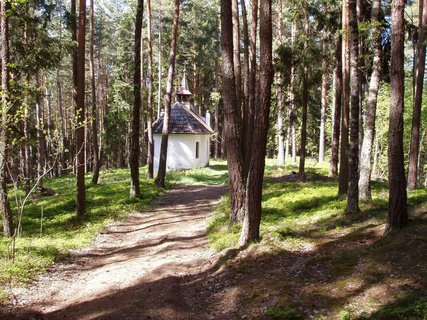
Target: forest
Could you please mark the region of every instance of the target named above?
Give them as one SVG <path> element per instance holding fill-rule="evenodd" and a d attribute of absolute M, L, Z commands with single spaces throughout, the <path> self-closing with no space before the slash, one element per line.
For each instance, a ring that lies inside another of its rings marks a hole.
<path fill-rule="evenodd" d="M 427 319 L 427 126 L 425 67 L 427 36 L 427 0 L 98 0 L 0 0 L 0 206 L 2 225 L 0 232 L 0 319 L 272 319 Z M 173 169 L 178 162 L 183 170 Z"/>

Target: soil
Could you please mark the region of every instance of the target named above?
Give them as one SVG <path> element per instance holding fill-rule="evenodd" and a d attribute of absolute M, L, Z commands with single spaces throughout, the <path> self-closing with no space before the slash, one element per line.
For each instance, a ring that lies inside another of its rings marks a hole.
<path fill-rule="evenodd" d="M 29 288 L 16 289 L 14 295 L 16 300 L 13 309 L 2 317 L 18 319 L 215 319 L 229 309 L 231 302 L 220 299 L 219 303 L 212 303 L 212 298 L 223 289 L 219 286 L 209 282 L 209 275 L 220 269 L 220 256 L 207 246 L 208 239 L 206 233 L 207 220 L 212 215 L 214 206 L 225 191 L 225 186 L 191 186 L 177 188 L 163 195 L 151 210 L 132 215 L 125 220 L 110 226 L 95 239 L 91 247 L 73 252 L 69 259 L 55 265 L 33 285 Z"/>

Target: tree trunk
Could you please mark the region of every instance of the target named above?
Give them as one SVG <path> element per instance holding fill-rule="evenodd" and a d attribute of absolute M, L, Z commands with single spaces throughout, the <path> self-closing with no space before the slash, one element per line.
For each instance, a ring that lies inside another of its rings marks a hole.
<path fill-rule="evenodd" d="M 214 131 L 217 136 L 215 140 L 214 147 L 214 156 L 215 158 L 219 158 L 221 151 L 220 140 L 219 119 L 219 97 L 215 97 L 214 118 Z M 219 79 L 218 72 L 219 74 L 218 58 L 215 58 L 215 76 L 214 74 L 215 82 L 215 93 L 219 93 Z"/>
<path fill-rule="evenodd" d="M 394 0 L 392 3 L 392 39 L 390 72 L 391 88 L 390 118 L 389 123 L 388 149 L 389 183 L 389 206 L 386 233 L 394 229 L 399 229 L 406 226 L 408 221 L 407 200 L 407 196 L 404 165 L 403 140 L 403 130 L 404 92 L 404 16 L 405 0 Z"/>
<path fill-rule="evenodd" d="M 278 165 L 281 166 L 285 165 L 285 145 L 284 128 L 283 124 L 284 98 L 284 94 L 283 89 L 279 83 L 277 86 L 277 104 L 278 112 L 277 119 L 278 141 L 278 153 L 277 157 L 278 161 Z"/>
<path fill-rule="evenodd" d="M 299 173 L 303 181 L 305 180 L 305 169 L 306 147 L 307 126 L 308 106 L 308 66 L 304 65 L 303 69 L 302 82 L 302 112 L 301 133 L 300 154 Z M 307 43 L 309 35 L 309 27 L 307 13 L 306 12 L 305 23 L 305 34 L 306 38 L 305 42 L 304 47 L 307 48 Z"/>
<path fill-rule="evenodd" d="M 263 179 L 265 164 L 266 147 L 269 124 L 269 117 L 271 101 L 271 90 L 273 70 L 272 69 L 272 17 L 271 10 L 272 0 L 263 0 L 260 4 L 260 79 L 259 104 L 257 108 L 254 125 L 253 138 L 253 142 L 257 147 L 252 151 L 247 184 L 246 197 L 246 212 L 244 218 L 240 240 L 240 245 L 246 245 L 251 241 L 259 239 L 259 231 L 261 216 L 261 207 Z"/>
<path fill-rule="evenodd" d="M 351 122 L 350 135 L 349 158 L 349 176 L 346 213 L 357 213 L 359 210 L 358 201 L 359 203 L 359 191 L 358 187 L 359 177 L 359 124 L 360 92 L 359 88 L 360 84 L 359 77 L 360 77 L 359 64 L 359 37 L 356 4 L 356 0 L 349 0 L 350 12 L 350 16 L 349 23 L 351 35 L 350 69 L 351 85 L 350 91 L 351 97 Z"/>
<path fill-rule="evenodd" d="M 153 85 L 153 65 L 152 34 L 151 29 L 152 23 L 151 0 L 147 0 L 147 25 L 148 59 L 148 73 L 149 78 L 148 99 L 147 125 L 148 148 L 147 149 L 147 163 L 148 165 L 147 178 L 152 179 L 154 174 L 153 172 L 154 160 L 154 144 L 152 126 L 154 104 Z"/>
<path fill-rule="evenodd" d="M 381 58 L 382 50 L 381 43 L 382 37 L 381 33 L 382 29 L 379 25 L 379 16 L 381 8 L 381 0 L 375 0 L 372 4 L 372 22 L 376 24 L 373 31 L 373 35 L 374 57 L 372 67 L 373 70 L 370 81 L 368 101 L 366 106 L 364 135 L 361 152 L 360 167 L 360 174 L 359 185 L 360 199 L 365 201 L 371 199 L 371 175 L 372 169 L 371 165 L 372 153 L 372 148 L 375 131 L 376 112 L 378 91 L 380 82 L 381 70 Z"/>
<path fill-rule="evenodd" d="M 158 174 L 155 181 L 155 184 L 160 187 L 165 188 L 166 167 L 167 161 L 167 155 L 169 132 L 169 126 L 171 106 L 172 96 L 173 84 L 175 69 L 176 45 L 177 41 L 179 24 L 180 4 L 180 0 L 175 0 L 175 8 L 173 24 L 172 36 L 170 52 L 169 57 L 169 64 L 168 71 L 166 92 L 165 101 L 165 109 L 163 121 L 162 137 L 160 151 L 160 156 L 159 163 Z"/>
<path fill-rule="evenodd" d="M 244 203 L 245 191 L 242 142 L 240 114 L 236 94 L 233 55 L 233 38 L 232 15 L 231 0 L 221 0 L 221 44 L 222 66 L 222 82 L 223 86 L 222 91 L 224 106 L 224 128 L 225 144 L 227 147 L 226 151 L 230 181 L 231 210 L 230 215 L 230 226 L 238 220 L 244 215 Z"/>
<path fill-rule="evenodd" d="M 336 65 L 334 73 L 335 85 L 334 98 L 335 102 L 334 107 L 334 122 L 333 127 L 332 148 L 332 152 L 330 169 L 330 173 L 331 177 L 336 178 L 338 173 L 339 151 L 340 125 L 341 118 L 342 100 L 342 77 L 343 73 L 342 66 L 342 38 L 341 34 L 337 36 L 337 40 L 335 54 Z"/>
<path fill-rule="evenodd" d="M 36 85 L 37 89 L 36 100 L 36 112 L 37 134 L 37 139 L 38 143 L 37 148 L 37 187 L 42 190 L 43 186 L 43 177 L 45 173 L 46 169 L 46 156 L 47 152 L 46 143 L 46 139 L 44 129 L 45 129 L 44 122 L 44 117 L 43 115 L 44 111 L 42 95 L 42 83 L 40 77 L 39 71 L 37 71 L 36 76 Z"/>
<path fill-rule="evenodd" d="M 319 164 L 323 164 L 324 160 L 325 138 L 326 112 L 328 101 L 328 95 L 329 77 L 328 70 L 329 72 L 327 57 L 328 48 L 327 37 L 327 30 L 325 26 L 322 32 L 322 74 L 321 97 L 321 108 L 320 127 L 319 150 L 319 158 L 318 160 Z"/>
<path fill-rule="evenodd" d="M 78 43 L 77 54 L 75 83 L 76 89 L 75 118 L 76 116 L 77 126 L 75 130 L 76 140 L 76 163 L 77 179 L 76 183 L 77 187 L 76 202 L 76 212 L 78 217 L 80 218 L 84 215 L 85 209 L 85 155 L 84 151 L 85 147 L 84 145 L 85 137 L 85 37 L 86 15 L 86 0 L 80 0 L 79 13 L 79 22 Z"/>
<path fill-rule="evenodd" d="M 257 38 L 258 16 L 258 0 L 252 0 L 252 17 L 250 29 L 250 35 L 249 58 L 250 66 L 248 86 L 249 86 L 249 92 L 247 114 L 247 120 L 245 124 L 246 128 L 244 137 L 245 145 L 244 150 L 252 150 L 253 145 L 252 136 L 254 125 L 254 118 L 256 99 L 256 78 L 257 74 L 256 49 Z M 246 160 L 244 166 L 245 172 L 249 166 L 250 157 L 245 155 Z"/>
<path fill-rule="evenodd" d="M 408 177 L 408 184 L 407 186 L 408 190 L 412 190 L 416 188 L 418 175 L 418 163 L 420 147 L 421 111 L 425 68 L 426 46 L 424 42 L 425 40 L 425 30 L 427 23 L 427 4 L 423 6 L 424 0 L 419 0 L 418 42 L 417 43 L 417 67 L 415 88 L 414 105 L 412 119 L 412 124 L 410 145 Z"/>
<path fill-rule="evenodd" d="M 98 120 L 99 116 L 98 111 L 98 105 L 96 97 L 95 67 L 94 64 L 94 28 L 95 30 L 94 21 L 94 0 L 90 0 L 90 57 L 89 61 L 90 67 L 91 94 L 92 100 L 92 145 L 93 149 L 92 153 L 93 159 L 93 169 L 92 184 L 97 184 L 98 183 L 100 167 L 99 147 L 98 140 Z"/>
<path fill-rule="evenodd" d="M 139 146 L 140 124 L 141 102 L 141 41 L 143 18 L 143 0 L 138 0 L 135 24 L 134 47 L 134 55 L 135 59 L 133 84 L 134 86 L 134 104 L 132 112 L 132 125 L 130 147 L 130 152 L 129 163 L 131 174 L 131 178 L 130 197 L 136 197 L 140 195 L 139 168 L 139 153 L 140 149 Z"/>
<path fill-rule="evenodd" d="M 243 122 L 246 127 L 248 119 L 247 120 L 248 114 L 247 110 L 249 101 L 249 75 L 250 71 L 249 58 L 249 48 L 250 42 L 249 38 L 248 25 L 246 5 L 244 0 L 240 0 L 241 8 L 242 12 L 243 30 L 243 43 L 244 47 L 243 54 L 243 91 L 244 95 L 243 108 Z"/>
<path fill-rule="evenodd" d="M 244 113 L 241 111 L 242 105 L 242 77 L 241 73 L 240 50 L 240 30 L 239 15 L 238 0 L 232 0 L 233 34 L 233 57 L 235 77 L 236 87 L 236 92 L 237 102 L 239 107 L 241 117 Z"/>
<path fill-rule="evenodd" d="M 3 229 L 3 235 L 6 237 L 11 237 L 13 233 L 13 219 L 12 212 L 10 208 L 9 200 L 7 190 L 7 169 L 8 139 L 8 123 L 9 105 L 8 98 L 9 86 L 8 75 L 9 53 L 9 31 L 6 10 L 6 0 L 0 0 L 0 50 L 1 82 L 1 102 L 0 135 L 0 210 L 2 215 Z"/>
<path fill-rule="evenodd" d="M 161 106 L 162 86 L 162 38 L 161 36 L 163 28 L 162 29 L 162 24 L 161 11 L 159 11 L 159 25 L 158 46 L 158 100 L 157 115 L 157 119 L 159 119 L 161 114 Z"/>
<path fill-rule="evenodd" d="M 58 101 L 57 102 L 60 120 L 60 123 L 61 141 L 63 145 L 63 149 L 59 152 L 61 152 L 60 157 L 60 174 L 61 176 L 66 173 L 67 169 L 66 158 L 65 154 L 66 146 L 67 139 L 66 139 L 65 116 L 63 104 L 62 85 L 62 83 L 60 77 L 60 71 L 58 67 L 56 73 Z"/>
<path fill-rule="evenodd" d="M 292 165 L 296 165 L 296 139 L 295 116 L 295 67 L 293 61 L 291 65 L 290 86 L 290 105 L 289 126 L 291 127 L 292 141 Z M 291 29 L 291 47 L 294 51 L 294 45 L 296 33 L 296 27 L 294 22 L 292 22 Z"/>
<path fill-rule="evenodd" d="M 276 88 L 277 92 L 277 100 L 278 116 L 277 120 L 278 138 L 278 152 L 277 157 L 278 161 L 278 165 L 281 166 L 285 165 L 285 160 L 286 156 L 285 151 L 285 135 L 283 122 L 285 107 L 285 96 L 284 89 L 280 82 L 281 78 L 280 76 L 277 76 L 277 84 Z M 279 5 L 279 15 L 278 30 L 279 40 L 281 43 L 284 41 L 283 32 L 283 1 L 280 1 Z"/>
<path fill-rule="evenodd" d="M 350 63 L 349 30 L 349 0 L 344 0 L 343 3 L 343 49 L 343 55 L 342 53 L 343 61 L 343 92 L 342 96 L 343 100 L 342 116 L 341 131 L 340 163 L 339 182 L 339 186 L 338 195 L 342 196 L 347 194 L 348 186 L 349 164 L 348 160 L 349 136 L 349 107 L 350 101 L 349 97 L 350 87 Z"/>

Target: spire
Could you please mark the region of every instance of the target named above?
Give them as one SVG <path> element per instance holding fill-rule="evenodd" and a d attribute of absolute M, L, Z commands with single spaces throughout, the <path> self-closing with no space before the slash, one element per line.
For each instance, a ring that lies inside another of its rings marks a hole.
<path fill-rule="evenodd" d="M 180 87 L 177 91 L 177 96 L 179 101 L 183 101 L 186 102 L 192 94 L 189 90 L 188 83 L 186 75 L 186 65 L 185 63 L 184 69 L 183 76 Z"/>
<path fill-rule="evenodd" d="M 183 77 L 181 83 L 181 88 L 179 89 L 189 91 L 187 78 L 186 77 L 186 63 L 184 67 Z"/>

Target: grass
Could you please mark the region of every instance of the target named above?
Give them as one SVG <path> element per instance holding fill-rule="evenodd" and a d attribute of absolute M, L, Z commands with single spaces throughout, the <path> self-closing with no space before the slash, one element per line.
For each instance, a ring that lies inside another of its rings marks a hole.
<path fill-rule="evenodd" d="M 125 169 L 114 170 L 101 172 L 99 185 L 91 185 L 89 175 L 86 176 L 87 196 L 87 204 L 85 216 L 79 221 L 75 215 L 75 179 L 72 175 L 54 179 L 45 179 L 45 186 L 54 190 L 58 194 L 48 197 L 30 200 L 25 207 L 23 214 L 21 236 L 16 239 L 14 260 L 11 256 L 11 240 L 0 238 L 0 284 L 3 288 L 0 292 L 0 298 L 5 296 L 4 291 L 7 287 L 28 283 L 38 274 L 44 270 L 55 261 L 68 255 L 69 250 L 88 246 L 96 234 L 112 222 L 151 204 L 162 191 L 154 186 L 153 181 L 141 179 L 142 197 L 135 199 L 129 198 L 129 170 Z M 17 196 L 22 197 L 23 193 Z M 15 200 L 12 195 L 11 200 Z"/>
<path fill-rule="evenodd" d="M 384 236 L 383 229 L 387 217 L 388 199 L 388 185 L 383 182 L 373 182 L 373 200 L 360 204 L 361 213 L 354 215 L 345 215 L 346 200 L 337 196 L 337 183 L 327 178 L 327 167 L 313 166 L 307 168 L 307 182 L 291 181 L 282 177 L 298 169 L 291 166 L 281 168 L 267 160 L 266 177 L 263 188 L 262 219 L 260 228 L 261 240 L 250 247 L 252 258 L 240 259 L 230 263 L 237 272 L 251 274 L 257 284 L 257 290 L 267 291 L 280 297 L 278 305 L 268 310 L 265 315 L 271 319 L 290 319 L 294 317 L 321 319 L 427 319 L 426 291 L 427 285 L 426 255 L 427 249 L 427 189 L 418 189 L 408 194 L 410 217 L 409 226 L 401 231 Z M 217 209 L 218 213 L 209 225 L 210 245 L 218 251 L 237 246 L 240 230 L 239 225 L 228 229 L 229 198 L 225 196 Z M 272 273 L 271 280 L 263 275 L 265 268 Z M 261 269 L 259 279 L 251 270 Z M 249 299 L 248 305 L 260 303 L 254 299 Z M 251 290 L 243 285 L 242 291 Z M 269 261 L 264 266 L 263 259 Z"/>
<path fill-rule="evenodd" d="M 194 185 L 223 185 L 228 184 L 228 171 L 227 166 L 225 161 L 217 160 L 211 160 L 208 167 L 199 168 L 195 169 L 168 173 L 167 179 L 169 184 Z"/>

